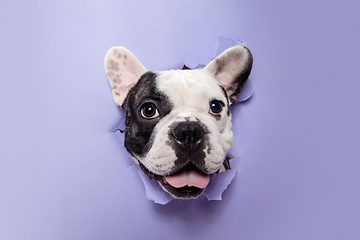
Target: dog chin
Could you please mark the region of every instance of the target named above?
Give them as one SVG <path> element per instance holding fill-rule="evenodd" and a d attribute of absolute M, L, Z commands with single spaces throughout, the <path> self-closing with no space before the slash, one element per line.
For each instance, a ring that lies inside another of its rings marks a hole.
<path fill-rule="evenodd" d="M 175 172 L 168 175 L 161 176 L 153 173 L 148 170 L 144 165 L 140 163 L 140 166 L 145 174 L 151 178 L 153 178 L 158 181 L 161 187 L 167 192 L 175 198 L 182 199 L 193 199 L 199 197 L 203 192 L 209 183 L 210 181 L 210 174 L 205 173 L 199 170 L 196 166 L 191 163 L 187 164 L 179 170 Z"/>

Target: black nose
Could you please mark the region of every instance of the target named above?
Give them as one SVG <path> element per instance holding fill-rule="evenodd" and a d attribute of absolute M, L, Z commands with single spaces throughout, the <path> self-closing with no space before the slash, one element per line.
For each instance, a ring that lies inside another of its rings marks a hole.
<path fill-rule="evenodd" d="M 195 149 L 201 143 L 204 132 L 203 128 L 198 124 L 193 122 L 191 123 L 192 122 L 188 123 L 183 123 L 178 125 L 174 130 L 172 135 L 176 140 L 179 144 L 179 145 L 185 149 L 190 151 Z"/>

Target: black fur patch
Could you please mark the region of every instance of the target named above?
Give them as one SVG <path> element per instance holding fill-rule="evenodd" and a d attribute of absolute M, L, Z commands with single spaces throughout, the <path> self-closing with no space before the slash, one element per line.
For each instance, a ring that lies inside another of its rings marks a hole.
<path fill-rule="evenodd" d="M 140 77 L 139 81 L 135 85 L 129 92 L 122 106 L 121 106 L 125 114 L 125 122 L 126 126 L 125 133 L 125 146 L 128 151 L 138 156 L 143 156 L 148 152 L 152 145 L 150 137 L 157 123 L 165 116 L 170 113 L 173 107 L 168 97 L 159 91 L 156 86 L 156 82 L 157 74 L 153 72 L 149 71 Z M 141 107 L 146 102 L 152 102 L 157 108 L 159 113 L 158 117 L 151 119 L 146 119 L 141 116 Z"/>

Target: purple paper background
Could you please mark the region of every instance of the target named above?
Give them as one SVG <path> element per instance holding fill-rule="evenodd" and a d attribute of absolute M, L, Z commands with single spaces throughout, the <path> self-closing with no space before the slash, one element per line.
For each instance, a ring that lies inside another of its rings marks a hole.
<path fill-rule="evenodd" d="M 267 1 L 263 0 L 229 1 L 220 0 L 178 1 L 69 1 L 15 1 L 1 1 L 0 8 L 0 69 L 1 73 L 0 176 L 0 239 L 174 239 L 277 239 L 360 239 L 360 203 L 360 131 L 359 94 L 360 32 L 358 28 L 360 3 L 356 1 Z M 124 117 L 113 102 L 103 65 L 104 56 L 111 46 L 121 45 L 131 50 L 149 70 L 164 70 L 181 67 L 184 62 L 205 63 L 212 55 L 218 36 L 244 40 L 253 53 L 255 61 L 251 77 L 256 91 L 248 102 L 234 106 L 233 113 L 235 139 L 231 154 L 239 158 L 239 171 L 220 201 L 208 201 L 204 198 L 193 201 L 174 201 L 162 207 L 146 199 L 144 187 L 138 174 L 127 170 L 131 162 L 123 146 L 123 136 L 112 131 Z"/>

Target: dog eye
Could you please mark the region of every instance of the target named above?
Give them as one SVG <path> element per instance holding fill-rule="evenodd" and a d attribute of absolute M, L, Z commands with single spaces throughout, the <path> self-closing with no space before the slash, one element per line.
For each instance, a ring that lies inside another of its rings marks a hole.
<path fill-rule="evenodd" d="M 155 118 L 160 115 L 159 114 L 158 111 L 156 107 L 153 103 L 146 103 L 142 105 L 141 109 L 141 113 L 142 117 L 146 118 L 147 119 L 151 119 Z"/>
<path fill-rule="evenodd" d="M 214 100 L 210 103 L 210 107 L 211 113 L 217 114 L 221 113 L 222 110 L 224 106 L 224 103 L 222 101 Z"/>

